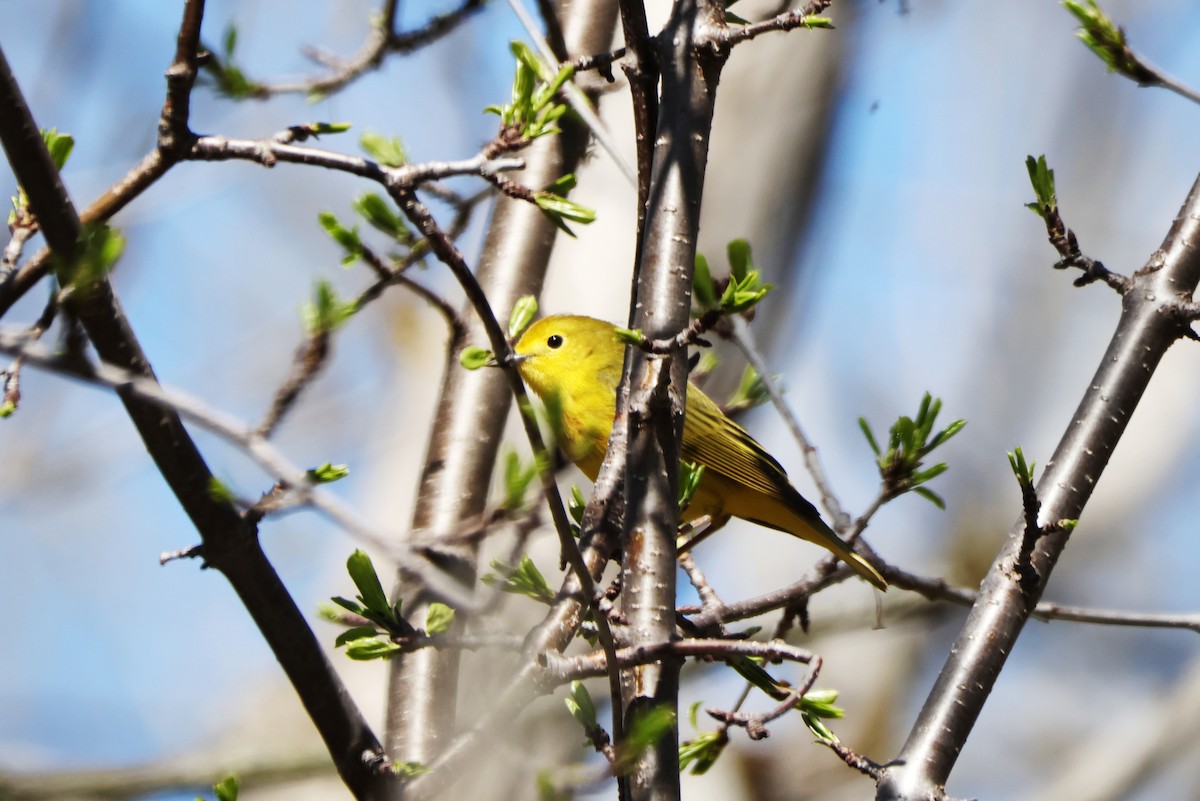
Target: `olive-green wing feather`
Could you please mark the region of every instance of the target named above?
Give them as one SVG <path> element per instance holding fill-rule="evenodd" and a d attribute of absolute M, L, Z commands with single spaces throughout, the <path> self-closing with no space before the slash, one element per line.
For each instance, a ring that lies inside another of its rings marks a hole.
<path fill-rule="evenodd" d="M 764 494 L 785 500 L 795 493 L 782 466 L 756 441 L 742 428 L 726 416 L 713 401 L 697 388 L 689 384 L 681 456 L 685 460 L 704 465 L 707 469 Z"/>

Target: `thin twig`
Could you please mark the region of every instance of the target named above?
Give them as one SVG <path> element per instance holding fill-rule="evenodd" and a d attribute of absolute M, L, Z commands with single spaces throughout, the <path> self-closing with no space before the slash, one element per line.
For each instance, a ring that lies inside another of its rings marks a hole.
<path fill-rule="evenodd" d="M 165 409 L 170 409 L 240 448 L 267 473 L 282 483 L 302 503 L 320 511 L 351 534 L 387 554 L 399 563 L 430 581 L 430 586 L 464 609 L 474 609 L 474 601 L 458 583 L 445 576 L 424 557 L 411 548 L 394 545 L 392 537 L 376 531 L 334 496 L 314 485 L 308 472 L 294 465 L 253 428 L 181 391 L 165 387 L 152 380 L 103 362 L 87 365 L 85 370 L 75 362 L 64 360 L 48 349 L 27 345 L 21 336 L 0 331 L 0 352 L 20 357 L 30 364 L 95 385 L 126 393 Z"/>
<path fill-rule="evenodd" d="M 568 104 L 579 116 L 592 132 L 600 146 L 609 156 L 622 174 L 633 187 L 637 185 L 636 172 L 621 153 L 614 138 L 600 119 L 586 95 L 571 81 L 563 85 L 563 95 Z M 540 31 L 521 0 L 508 0 L 510 6 L 546 62 L 553 65 L 558 64 L 560 59 Z"/>
<path fill-rule="evenodd" d="M 830 6 L 833 0 L 816 0 L 803 8 L 783 13 L 766 20 L 742 26 L 728 27 L 721 41 L 725 47 L 730 48 L 768 32 L 787 31 L 809 27 L 808 18 L 821 12 Z"/>

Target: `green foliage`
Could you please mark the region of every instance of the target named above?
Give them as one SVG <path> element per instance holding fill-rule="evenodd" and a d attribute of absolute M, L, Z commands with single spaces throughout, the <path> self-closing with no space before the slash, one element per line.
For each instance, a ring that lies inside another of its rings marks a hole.
<path fill-rule="evenodd" d="M 5 400 L 0 403 L 0 419 L 8 418 L 15 413 L 17 406 L 12 400 Z"/>
<path fill-rule="evenodd" d="M 556 594 L 528 555 L 525 555 L 516 566 L 499 559 L 491 560 L 490 566 L 494 572 L 487 573 L 479 579 L 487 586 L 497 586 L 504 592 L 522 595 L 548 605 L 556 601 Z"/>
<path fill-rule="evenodd" d="M 329 281 L 322 279 L 317 282 L 314 300 L 303 305 L 301 315 L 305 330 L 311 335 L 332 333 L 347 320 L 354 315 L 358 308 L 354 301 L 341 301 Z"/>
<path fill-rule="evenodd" d="M 1077 33 L 1078 38 L 1106 64 L 1109 72 L 1118 72 L 1142 85 L 1159 83 L 1159 77 L 1138 59 L 1137 55 L 1128 47 L 1124 31 L 1100 9 L 1095 0 L 1064 0 L 1063 6 L 1076 17 L 1080 24 L 1080 29 Z"/>
<path fill-rule="evenodd" d="M 508 320 L 507 335 L 510 339 L 515 339 L 520 336 L 533 320 L 538 312 L 539 306 L 536 296 L 526 295 L 518 299 L 513 307 Z"/>
<path fill-rule="evenodd" d="M 114 268 L 124 249 L 125 243 L 124 237 L 116 230 L 100 222 L 84 223 L 74 262 L 68 264 L 56 255 L 52 255 L 52 265 L 61 285 L 77 296 L 86 297 L 100 280 L 106 277 Z"/>
<path fill-rule="evenodd" d="M 431 636 L 442 634 L 449 630 L 455 622 L 457 612 L 451 607 L 441 602 L 432 602 L 429 606 L 426 617 L 425 628 L 426 633 Z"/>
<path fill-rule="evenodd" d="M 467 346 L 460 352 L 459 359 L 460 364 L 465 368 L 469 370 L 476 370 L 482 367 L 487 366 L 493 361 L 493 354 L 489 350 L 475 346 Z"/>
<path fill-rule="evenodd" d="M 572 716 L 589 735 L 598 728 L 595 705 L 588 691 L 583 683 L 579 681 L 572 681 L 565 703 Z"/>
<path fill-rule="evenodd" d="M 693 278 L 693 298 L 701 311 L 718 310 L 724 314 L 740 313 L 753 307 L 773 289 L 772 285 L 762 283 L 759 270 L 754 269 L 751 259 L 751 247 L 746 239 L 735 239 L 727 244 L 727 256 L 730 266 L 730 275 L 723 291 L 718 295 L 718 282 L 712 278 L 711 270 L 707 260 L 703 255 L 697 253 Z"/>
<path fill-rule="evenodd" d="M 1007 453 L 1011 468 L 1019 483 L 1023 488 L 1028 487 L 1032 487 L 1036 462 L 1032 461 L 1027 462 L 1021 447 L 1017 446 L 1014 451 Z"/>
<path fill-rule="evenodd" d="M 514 451 L 510 451 L 505 455 L 504 476 L 504 498 L 503 509 L 511 512 L 521 510 L 525 505 L 525 496 L 530 484 L 538 475 L 538 467 L 535 461 L 531 461 L 529 465 L 523 465 L 519 455 Z"/>
<path fill-rule="evenodd" d="M 941 407 L 941 400 L 933 399 L 927 391 L 923 397 L 917 415 L 913 418 L 902 416 L 891 426 L 886 450 L 881 448 L 865 418 L 859 417 L 859 425 L 876 456 L 876 461 L 888 496 L 894 497 L 909 491 L 915 492 L 941 509 L 945 508 L 943 498 L 923 485 L 949 468 L 944 462 L 922 469 L 923 461 L 928 454 L 962 430 L 967 421 L 961 419 L 956 420 L 934 435 L 933 428 Z"/>
<path fill-rule="evenodd" d="M 318 121 L 304 124 L 294 127 L 306 135 L 315 138 L 325 134 L 338 134 L 348 132 L 352 127 L 352 123 L 346 122 L 338 122 L 334 123 Z"/>
<path fill-rule="evenodd" d="M 371 624 L 351 626 L 335 639 L 335 647 L 345 647 L 348 658 L 360 661 L 387 658 L 399 652 L 403 648 L 392 639 L 412 635 L 415 629 L 402 617 L 402 601 L 398 599 L 394 604 L 389 601 L 369 556 L 361 550 L 355 550 L 347 560 L 347 570 L 359 593 L 354 601 L 338 596 L 331 599 L 334 603 Z M 341 623 L 338 617 L 323 609 L 323 616 Z"/>
<path fill-rule="evenodd" d="M 237 777 L 233 775 L 229 775 L 213 786 L 213 790 L 217 801 L 237 801 L 239 792 L 239 781 Z M 197 801 L 206 801 L 201 797 L 197 797 Z"/>
<path fill-rule="evenodd" d="M 640 347 L 646 343 L 647 339 L 640 329 L 629 329 L 617 327 L 614 330 L 615 337 L 624 344 Z"/>
<path fill-rule="evenodd" d="M 840 692 L 836 690 L 814 690 L 802 696 L 797 705 L 804 723 L 817 737 L 830 742 L 838 743 L 838 737 L 824 724 L 823 719 L 842 719 L 845 715 L 844 709 L 835 705 Z"/>
<path fill-rule="evenodd" d="M 306 474 L 310 480 L 316 483 L 332 483 L 348 476 L 350 471 L 347 465 L 342 464 L 336 465 L 327 462 L 318 467 L 308 470 Z"/>
<path fill-rule="evenodd" d="M 1031 155 L 1026 158 L 1027 169 L 1037 200 L 1033 203 L 1025 204 L 1028 208 L 1044 220 L 1057 213 L 1057 202 L 1053 170 L 1049 169 L 1044 155 L 1039 156 L 1036 160 Z"/>
<path fill-rule="evenodd" d="M 238 28 L 231 22 L 227 27 L 222 39 L 222 49 L 219 55 L 211 52 L 202 67 L 213 83 L 217 92 L 232 99 L 237 100 L 261 96 L 263 92 L 263 85 L 248 78 L 243 69 L 236 63 L 235 56 L 238 39 Z"/>
<path fill-rule="evenodd" d="M 732 413 L 743 411 L 766 403 L 771 398 L 764 382 L 753 366 L 747 365 L 744 370 L 738 387 L 725 404 L 725 412 Z"/>
<path fill-rule="evenodd" d="M 488 106 L 484 112 L 500 115 L 502 128 L 515 130 L 522 141 L 529 141 L 541 136 L 558 133 L 557 121 L 569 110 L 566 105 L 555 101 L 555 97 L 564 84 L 573 77 L 574 67 L 566 66 L 554 72 L 539 59 L 528 46 L 520 42 L 512 42 L 510 48 L 517 62 L 513 85 L 511 102 L 503 106 Z"/>
<path fill-rule="evenodd" d="M 747 310 L 755 305 L 773 289 L 772 285 L 762 283 L 757 270 L 753 269 L 749 243 L 743 239 L 736 239 L 727 244 L 727 253 L 731 270 L 730 281 L 720 299 L 720 308 L 726 313 L 739 313 Z"/>
<path fill-rule="evenodd" d="M 567 500 L 567 511 L 577 527 L 582 524 L 586 508 L 586 502 L 579 487 L 573 484 L 570 490 L 569 496 Z"/>
<path fill-rule="evenodd" d="M 566 195 L 576 184 L 575 174 L 567 174 L 541 190 L 534 193 L 534 202 L 543 213 L 562 231 L 573 238 L 575 234 L 566 223 L 591 224 L 596 218 L 595 211 L 567 199 Z"/>
<path fill-rule="evenodd" d="M 232 489 L 219 479 L 214 476 L 210 476 L 207 491 L 210 498 L 219 503 L 232 503 L 236 500 L 236 496 Z"/>
<path fill-rule="evenodd" d="M 335 639 L 335 647 L 344 647 L 349 658 L 359 661 L 393 657 L 404 649 L 396 640 L 420 633 L 402 617 L 402 602 L 399 598 L 393 603 L 389 601 L 371 560 L 365 552 L 357 550 L 347 559 L 347 570 L 359 593 L 354 600 L 338 597 L 331 598 L 334 604 L 367 621 L 363 624 L 350 626 Z M 429 636 L 444 633 L 453 625 L 456 615 L 455 610 L 441 603 L 431 603 L 426 616 L 425 631 Z M 343 622 L 337 611 L 327 607 L 322 609 L 322 616 L 339 623 Z"/>
<path fill-rule="evenodd" d="M 392 773 L 402 778 L 410 779 L 430 772 L 431 769 L 420 762 L 416 761 L 392 762 L 389 767 Z"/>
<path fill-rule="evenodd" d="M 374 228 L 401 244 L 407 246 L 414 244 L 416 239 L 401 216 L 393 210 L 391 204 L 377 193 L 367 192 L 355 199 L 352 204 L 352 209 Z M 355 230 L 352 246 L 356 244 L 361 252 L 361 243 L 357 242 L 357 233 Z M 341 244 L 340 236 L 345 236 L 339 233 L 335 238 Z M 329 231 L 333 237 L 333 231 Z"/>
<path fill-rule="evenodd" d="M 347 267 L 363 257 L 364 250 L 359 236 L 357 226 L 348 229 L 342 225 L 335 215 L 329 212 L 322 212 L 317 216 L 321 225 L 334 241 L 342 247 L 345 253 L 342 259 L 342 265 Z"/>
<path fill-rule="evenodd" d="M 67 133 L 59 133 L 56 128 L 41 129 L 41 134 L 55 168 L 60 171 L 65 167 L 75 143 L 73 136 Z"/>
<path fill-rule="evenodd" d="M 702 253 L 697 252 L 694 261 L 693 284 L 693 298 L 698 306 L 703 309 L 710 309 L 717 307 L 717 297 L 713 280 L 707 259 Z"/>
<path fill-rule="evenodd" d="M 691 774 L 702 775 L 714 764 L 728 742 L 728 737 L 724 731 L 700 732 L 696 714 L 702 702 L 697 701 L 690 706 L 688 716 L 693 729 L 697 730 L 697 737 L 681 742 L 679 749 L 679 766 L 681 771 L 691 766 Z"/>
<path fill-rule="evenodd" d="M 665 706 L 659 706 L 647 710 L 634 717 L 623 741 L 617 745 L 617 756 L 614 769 L 618 774 L 624 774 L 639 757 L 671 731 L 676 721 L 675 711 Z"/>
<path fill-rule="evenodd" d="M 362 606 L 357 613 L 390 629 L 400 629 L 400 602 L 393 606 L 389 601 L 369 555 L 360 549 L 356 549 L 347 560 L 347 571 L 359 592 L 357 599 Z"/>
<path fill-rule="evenodd" d="M 367 131 L 360 136 L 360 148 L 381 165 L 389 167 L 401 167 L 407 163 L 407 154 L 402 142 L 398 137 L 388 137 L 378 133 Z"/>
<path fill-rule="evenodd" d="M 679 507 L 682 511 L 689 506 L 695 495 L 705 470 L 705 466 L 682 460 L 680 464 L 679 489 Z"/>
<path fill-rule="evenodd" d="M 568 789 L 557 786 L 552 776 L 548 771 L 543 770 L 536 773 L 535 782 L 538 801 L 571 801 L 573 795 Z"/>

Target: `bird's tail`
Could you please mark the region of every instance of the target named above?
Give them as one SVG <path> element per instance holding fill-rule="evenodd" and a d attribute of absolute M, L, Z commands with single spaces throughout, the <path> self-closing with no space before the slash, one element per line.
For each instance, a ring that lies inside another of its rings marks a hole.
<path fill-rule="evenodd" d="M 809 525 L 815 530 L 816 540 L 819 544 L 828 549 L 853 569 L 865 580 L 882 591 L 886 591 L 888 587 L 887 582 L 876 568 L 862 556 L 852 550 L 850 546 L 822 521 L 818 521 L 821 527 Z"/>
<path fill-rule="evenodd" d="M 789 517 L 794 521 L 792 525 L 780 525 L 780 521 L 756 521 L 773 528 L 777 528 L 826 548 L 848 565 L 865 580 L 882 591 L 886 591 L 888 584 L 881 574 L 873 565 L 860 555 L 823 521 L 813 507 L 801 498 L 806 508 L 812 510 L 812 514 L 801 514 L 796 508 L 789 508 Z"/>

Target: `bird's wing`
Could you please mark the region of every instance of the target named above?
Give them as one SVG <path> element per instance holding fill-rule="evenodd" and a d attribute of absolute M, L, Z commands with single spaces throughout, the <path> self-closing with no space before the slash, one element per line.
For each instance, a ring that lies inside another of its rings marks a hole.
<path fill-rule="evenodd" d="M 695 387 L 689 384 L 681 455 L 682 459 L 704 465 L 708 469 L 757 491 L 782 499 L 794 493 L 783 468 L 769 453 L 742 428 L 726 416 L 715 403 Z"/>

